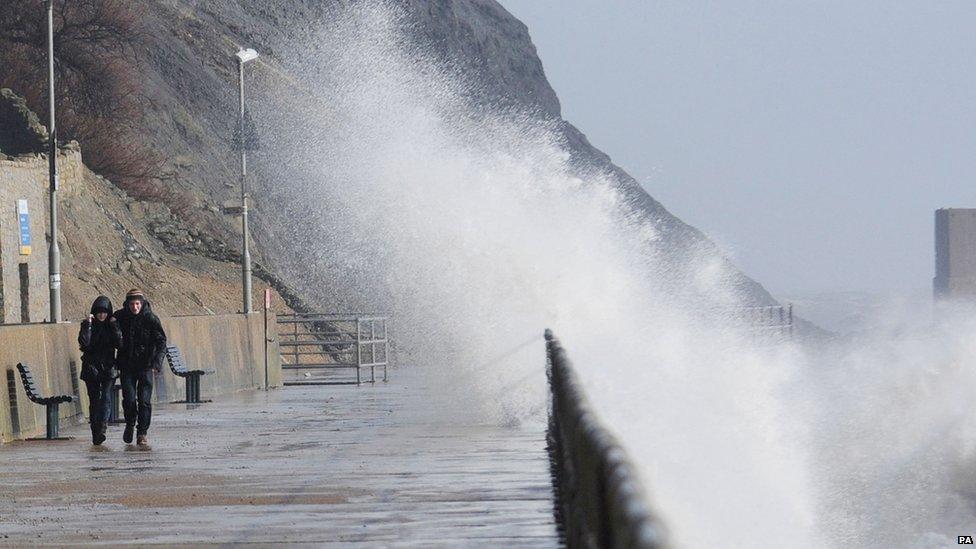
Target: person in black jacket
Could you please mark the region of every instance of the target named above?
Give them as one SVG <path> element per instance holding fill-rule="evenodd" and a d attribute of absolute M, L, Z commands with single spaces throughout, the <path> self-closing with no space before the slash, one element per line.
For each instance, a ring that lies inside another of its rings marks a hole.
<path fill-rule="evenodd" d="M 121 335 L 117 322 L 111 316 L 113 309 L 110 299 L 105 296 L 99 296 L 92 304 L 88 318 L 81 323 L 78 340 L 82 356 L 82 365 L 81 378 L 86 384 L 89 401 L 89 416 L 93 445 L 99 445 L 105 441 L 107 424 L 112 405 L 111 394 L 118 372 L 116 365 L 116 351 L 121 345 Z"/>
<path fill-rule="evenodd" d="M 126 424 L 123 436 L 124 443 L 132 443 L 133 429 L 137 427 L 137 445 L 148 446 L 148 430 L 151 420 L 151 403 L 153 384 L 153 372 L 159 370 L 165 353 L 166 343 L 166 335 L 157 316 L 151 311 L 151 307 L 142 291 L 134 289 L 128 292 L 122 309 L 116 312 L 115 316 L 122 335 L 122 345 L 118 351 L 117 363 L 121 373 L 124 413 Z"/>

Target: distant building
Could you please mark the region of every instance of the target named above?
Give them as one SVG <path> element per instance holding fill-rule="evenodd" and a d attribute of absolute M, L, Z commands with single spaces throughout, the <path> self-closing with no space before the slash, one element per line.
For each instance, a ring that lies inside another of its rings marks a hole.
<path fill-rule="evenodd" d="M 966 208 L 943 208 L 935 211 L 935 225 L 936 271 L 933 281 L 934 294 L 936 298 L 969 297 L 976 299 L 976 209 Z"/>

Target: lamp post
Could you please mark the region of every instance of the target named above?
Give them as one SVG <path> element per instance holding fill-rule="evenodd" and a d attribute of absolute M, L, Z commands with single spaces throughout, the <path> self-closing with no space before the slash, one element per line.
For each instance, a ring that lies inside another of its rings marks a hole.
<path fill-rule="evenodd" d="M 249 248 L 248 201 L 248 194 L 246 184 L 246 152 L 248 144 L 248 137 L 245 124 L 244 75 L 244 64 L 259 57 L 258 53 L 254 50 L 249 48 L 240 50 L 237 54 L 239 73 L 239 139 L 240 155 L 241 207 L 243 242 L 242 265 L 243 311 L 246 315 L 252 312 L 252 303 L 251 260 Z"/>
<path fill-rule="evenodd" d="M 57 168 L 57 154 L 58 150 L 55 117 L 54 51 L 53 40 L 53 0 L 47 0 L 47 38 L 48 60 L 49 130 L 49 171 L 50 221 L 49 266 L 50 310 L 50 323 L 58 323 L 61 319 L 61 292 L 60 251 L 58 239 L 58 204 L 57 195 L 59 184 Z"/>

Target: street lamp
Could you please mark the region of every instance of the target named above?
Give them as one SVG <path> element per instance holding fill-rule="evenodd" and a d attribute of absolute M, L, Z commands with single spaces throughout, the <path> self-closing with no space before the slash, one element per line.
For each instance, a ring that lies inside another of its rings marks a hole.
<path fill-rule="evenodd" d="M 259 57 L 258 53 L 253 49 L 242 49 L 235 54 L 238 59 L 239 77 L 239 139 L 238 144 L 240 148 L 241 186 L 241 207 L 243 242 L 242 265 L 243 300 L 243 312 L 247 314 L 252 312 L 251 296 L 252 290 L 251 274 L 252 274 L 249 246 L 248 203 L 248 195 L 246 185 L 246 151 L 249 145 L 247 128 L 245 126 L 244 73 L 244 64 Z"/>
<path fill-rule="evenodd" d="M 49 130 L 49 153 L 50 221 L 49 266 L 50 310 L 50 323 L 58 323 L 61 319 L 61 292 L 60 251 L 58 240 L 57 194 L 59 183 L 57 168 L 57 154 L 58 150 L 55 117 L 54 53 L 53 38 L 53 0 L 47 0 L 47 38 L 48 60 Z"/>

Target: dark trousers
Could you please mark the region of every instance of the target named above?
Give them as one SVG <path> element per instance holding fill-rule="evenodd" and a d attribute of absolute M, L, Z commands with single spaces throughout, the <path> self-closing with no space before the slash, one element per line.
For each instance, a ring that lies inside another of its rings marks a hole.
<path fill-rule="evenodd" d="M 113 378 L 108 380 L 99 380 L 85 381 L 86 385 L 89 402 L 89 422 L 92 424 L 106 424 L 110 416 L 112 403 L 112 392 L 115 381 Z"/>
<path fill-rule="evenodd" d="M 137 424 L 137 434 L 147 434 L 151 422 L 153 379 L 154 374 L 152 368 L 139 371 L 121 372 L 121 378 L 124 418 L 128 425 Z"/>

